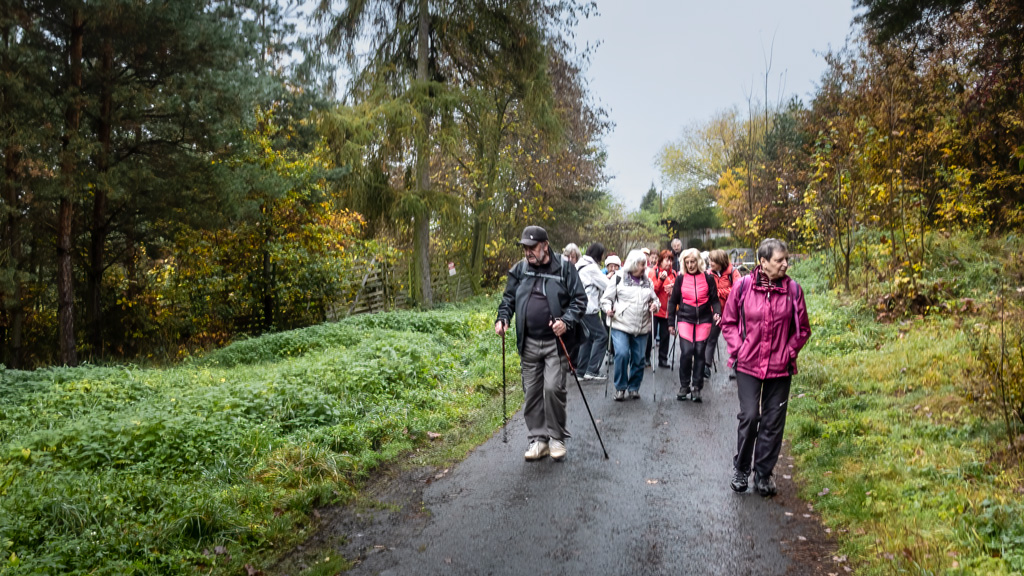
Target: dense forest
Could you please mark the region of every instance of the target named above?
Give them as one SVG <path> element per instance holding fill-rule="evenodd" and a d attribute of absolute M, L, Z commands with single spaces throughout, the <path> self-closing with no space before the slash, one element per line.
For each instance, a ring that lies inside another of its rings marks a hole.
<path fill-rule="evenodd" d="M 432 306 L 431 268 L 454 260 L 475 289 L 504 272 L 523 222 L 540 222 L 554 229 L 575 229 L 612 203 L 604 191 L 602 136 L 610 127 L 605 113 L 593 103 L 582 73 L 589 55 L 573 48 L 574 24 L 595 9 L 592 3 L 567 1 L 453 2 L 395 0 L 313 4 L 283 0 L 98 1 L 5 0 L 0 6 L 0 152 L 4 166 L 0 207 L 0 361 L 10 368 L 127 359 L 171 360 L 236 338 L 322 322 L 334 307 L 351 299 L 364 270 L 374 264 L 397 265 L 397 281 L 413 304 Z"/>
<path fill-rule="evenodd" d="M 0 208 L 0 340 L 7 368 L 115 360 L 173 360 L 238 338 L 323 322 L 352 300 L 368 267 L 387 267 L 404 301 L 427 308 L 436 302 L 432 284 L 451 261 L 477 294 L 495 284 L 516 256 L 515 237 L 525 223 L 543 223 L 556 237 L 626 248 L 627 242 L 661 240 L 704 228 L 727 227 L 743 246 L 768 236 L 784 237 L 801 253 L 826 253 L 833 285 L 856 291 L 896 312 L 936 305 L 944 288 L 926 274 L 935 241 L 957 236 L 1015 233 L 1024 223 L 1024 41 L 1024 8 L 1008 0 L 859 0 L 847 45 L 823 54 L 825 70 L 809 102 L 778 95 L 775 77 L 786 63 L 767 61 L 762 86 L 751 91 L 745 104 L 692 124 L 655 158 L 662 180 L 631 215 L 607 193 L 602 138 L 613 126 L 585 81 L 590 51 L 576 47 L 575 26 L 599 8 L 586 0 L 467 1 L 387 0 L 347 3 L 250 0 L 161 2 L 4 0 L 0 14 L 0 155 L 3 161 Z M 871 293 L 880 278 L 892 283 Z"/>

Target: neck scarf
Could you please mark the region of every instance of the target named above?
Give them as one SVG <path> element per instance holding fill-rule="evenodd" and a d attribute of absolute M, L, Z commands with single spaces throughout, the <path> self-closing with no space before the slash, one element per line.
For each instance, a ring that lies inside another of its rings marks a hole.
<path fill-rule="evenodd" d="M 784 277 L 780 278 L 775 281 L 770 280 L 765 272 L 758 267 L 756 283 L 758 287 L 772 291 L 783 291 L 781 284 Z"/>

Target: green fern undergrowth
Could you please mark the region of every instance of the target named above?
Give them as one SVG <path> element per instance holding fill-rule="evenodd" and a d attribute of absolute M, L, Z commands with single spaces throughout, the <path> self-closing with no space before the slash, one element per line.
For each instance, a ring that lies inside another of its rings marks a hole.
<path fill-rule="evenodd" d="M 315 508 L 346 503 L 358 495 L 359 488 L 379 466 L 408 458 L 422 465 L 441 465 L 458 459 L 501 426 L 501 341 L 492 334 L 496 299 L 480 298 L 466 304 L 429 312 L 395 312 L 371 315 L 235 343 L 200 360 L 161 370 L 115 367 L 54 368 L 29 372 L 0 370 L 0 574 L 145 574 L 244 573 L 246 564 L 259 570 L 316 528 Z M 514 346 L 509 346 L 508 382 L 519 382 Z M 508 386 L 510 412 L 522 402 L 520 386 Z"/>

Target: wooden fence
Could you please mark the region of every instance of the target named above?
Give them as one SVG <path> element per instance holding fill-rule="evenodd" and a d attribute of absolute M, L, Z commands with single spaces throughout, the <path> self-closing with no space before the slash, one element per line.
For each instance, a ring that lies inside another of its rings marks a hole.
<path fill-rule="evenodd" d="M 409 296 L 409 275 L 406 265 L 390 264 L 373 260 L 362 276 L 357 290 L 351 299 L 338 302 L 327 310 L 327 320 L 334 321 L 353 315 L 408 308 L 412 305 Z M 466 272 L 455 269 L 456 274 L 450 274 L 448 262 L 444 258 L 436 257 L 432 259 L 431 273 L 434 302 L 459 302 L 472 296 L 472 287 Z"/>

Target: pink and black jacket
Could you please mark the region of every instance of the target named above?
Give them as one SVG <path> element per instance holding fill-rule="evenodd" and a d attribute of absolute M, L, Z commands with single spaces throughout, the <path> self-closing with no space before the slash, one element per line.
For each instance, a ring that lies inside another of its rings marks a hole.
<path fill-rule="evenodd" d="M 757 267 L 751 274 L 743 278 L 734 286 L 731 296 L 727 301 L 721 323 L 722 333 L 727 341 L 729 357 L 728 366 L 762 380 L 789 376 L 797 373 L 796 358 L 811 335 L 809 320 L 802 289 L 796 281 L 786 276 L 775 282 L 755 281 L 762 276 L 761 268 Z"/>

